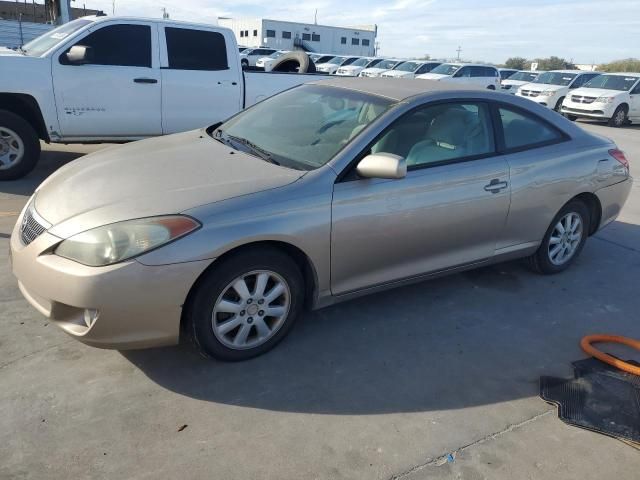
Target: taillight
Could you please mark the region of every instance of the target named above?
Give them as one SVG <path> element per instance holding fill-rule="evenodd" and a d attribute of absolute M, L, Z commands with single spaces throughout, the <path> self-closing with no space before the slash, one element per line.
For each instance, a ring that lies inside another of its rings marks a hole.
<path fill-rule="evenodd" d="M 617 149 L 610 149 L 608 153 L 620 163 L 628 169 L 629 167 L 629 162 L 624 153 L 624 152 L 616 148 Z"/>

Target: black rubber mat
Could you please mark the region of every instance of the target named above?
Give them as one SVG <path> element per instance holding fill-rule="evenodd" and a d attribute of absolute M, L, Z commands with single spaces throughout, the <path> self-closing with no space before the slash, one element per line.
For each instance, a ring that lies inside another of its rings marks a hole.
<path fill-rule="evenodd" d="M 620 371 L 594 358 L 572 362 L 574 369 L 574 379 L 567 379 L 544 376 L 540 378 L 540 397 L 548 402 L 557 405 L 559 418 L 567 423 L 624 440 L 640 443 L 640 377 Z M 632 364 L 639 365 L 636 361 L 628 361 Z"/>

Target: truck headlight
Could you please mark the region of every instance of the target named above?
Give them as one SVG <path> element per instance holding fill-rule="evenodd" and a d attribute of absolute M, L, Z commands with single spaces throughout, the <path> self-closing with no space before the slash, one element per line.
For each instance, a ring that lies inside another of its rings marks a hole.
<path fill-rule="evenodd" d="M 131 220 L 98 227 L 75 235 L 61 242 L 54 251 L 56 255 L 90 266 L 104 266 L 114 264 L 137 256 L 166 244 L 190 233 L 199 228 L 201 224 L 190 217 L 179 215 L 172 215 Z"/>

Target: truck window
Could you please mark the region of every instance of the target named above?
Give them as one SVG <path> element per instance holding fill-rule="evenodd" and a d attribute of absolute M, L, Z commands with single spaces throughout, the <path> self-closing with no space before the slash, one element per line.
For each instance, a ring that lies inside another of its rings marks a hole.
<path fill-rule="evenodd" d="M 88 64 L 101 65 L 141 67 L 151 67 L 151 28 L 147 25 L 120 24 L 105 26 L 81 39 L 76 45 L 90 47 L 90 54 Z M 60 58 L 61 64 L 68 64 L 64 53 Z"/>
<path fill-rule="evenodd" d="M 170 69 L 191 70 L 206 70 L 211 71 L 228 69 L 228 62 L 225 38 L 221 33 L 209 31 L 181 28 L 165 27 L 165 33 L 167 45 L 168 63 Z"/>

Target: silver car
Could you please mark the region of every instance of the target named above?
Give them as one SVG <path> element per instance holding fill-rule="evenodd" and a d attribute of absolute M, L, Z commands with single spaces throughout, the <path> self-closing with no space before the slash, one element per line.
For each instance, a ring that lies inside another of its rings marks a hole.
<path fill-rule="evenodd" d="M 40 185 L 22 212 L 11 238 L 12 267 L 24 296 L 42 313 L 81 342 L 100 347 L 124 349 L 173 344 L 189 336 L 205 355 L 225 360 L 242 360 L 268 351 L 287 334 L 305 307 L 317 308 L 376 291 L 505 260 L 524 258 L 534 270 L 548 275 L 563 271 L 578 257 L 588 237 L 615 219 L 626 201 L 632 182 L 626 157 L 610 140 L 591 135 L 561 116 L 531 101 L 484 90 L 464 90 L 454 85 L 420 80 L 338 78 L 298 87 L 259 103 L 218 126 L 156 139 L 146 140 L 88 155 L 60 169 Z"/>

